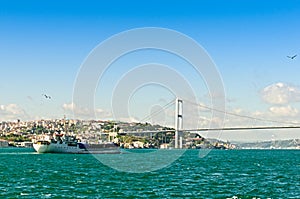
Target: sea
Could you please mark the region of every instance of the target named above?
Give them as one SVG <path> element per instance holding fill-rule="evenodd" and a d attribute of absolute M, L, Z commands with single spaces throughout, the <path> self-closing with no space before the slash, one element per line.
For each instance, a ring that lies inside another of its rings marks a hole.
<path fill-rule="evenodd" d="M 142 166 L 141 159 L 134 160 L 131 155 L 127 162 L 127 153 L 117 154 L 101 154 L 96 157 L 90 154 L 38 154 L 30 148 L 0 148 L 0 198 L 227 198 L 237 199 L 242 198 L 261 199 L 270 198 L 300 198 L 300 150 L 213 150 L 202 153 L 198 150 L 185 150 L 178 158 L 161 168 L 152 170 L 124 170 L 108 166 L 103 159 L 119 159 L 126 163 L 128 168 L 137 168 Z M 176 150 L 168 150 L 168 155 L 160 156 L 156 161 L 164 160 L 173 153 L 177 153 Z M 146 150 L 137 150 L 129 153 L 143 154 L 150 153 Z"/>

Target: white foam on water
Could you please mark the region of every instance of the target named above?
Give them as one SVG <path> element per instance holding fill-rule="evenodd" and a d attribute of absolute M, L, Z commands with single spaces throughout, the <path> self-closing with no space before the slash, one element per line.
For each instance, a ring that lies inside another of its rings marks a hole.
<path fill-rule="evenodd" d="M 237 196 L 233 196 L 229 198 L 225 198 L 228 199 L 241 199 Z"/>
<path fill-rule="evenodd" d="M 51 194 L 44 194 L 42 195 L 46 198 L 49 198 L 53 195 Z"/>

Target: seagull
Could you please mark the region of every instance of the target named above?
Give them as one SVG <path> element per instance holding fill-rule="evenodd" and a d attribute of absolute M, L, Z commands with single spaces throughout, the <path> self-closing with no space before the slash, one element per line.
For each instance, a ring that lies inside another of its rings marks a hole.
<path fill-rule="evenodd" d="M 297 54 L 292 56 L 287 56 L 288 58 L 293 59 L 297 56 Z"/>
<path fill-rule="evenodd" d="M 41 94 L 47 99 L 51 99 L 51 96 L 45 94 Z"/>

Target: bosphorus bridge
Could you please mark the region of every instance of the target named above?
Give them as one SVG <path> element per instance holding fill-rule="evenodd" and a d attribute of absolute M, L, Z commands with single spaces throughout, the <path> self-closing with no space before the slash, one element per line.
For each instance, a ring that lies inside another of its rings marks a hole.
<path fill-rule="evenodd" d="M 174 129 L 163 130 L 145 131 L 139 131 L 123 132 L 127 134 L 137 135 L 148 134 L 152 135 L 156 133 L 160 133 L 175 132 L 175 143 L 174 148 L 182 148 L 182 134 L 185 132 L 201 132 L 220 131 L 224 132 L 229 131 L 234 131 L 257 130 L 268 130 L 291 129 L 300 129 L 300 123 L 292 122 L 287 122 L 262 118 L 254 117 L 225 111 L 210 107 L 197 103 L 191 101 L 186 99 L 185 100 L 177 98 L 171 101 L 165 105 L 159 110 L 152 113 L 140 121 L 145 121 L 158 114 L 168 108 L 175 105 L 175 122 Z M 189 103 L 200 108 L 212 111 L 218 112 L 227 116 L 232 116 L 251 120 L 263 122 L 267 122 L 277 124 L 272 126 L 258 126 L 244 127 L 246 126 L 238 127 L 231 127 L 203 128 L 199 128 L 183 129 L 183 100 L 185 103 Z"/>

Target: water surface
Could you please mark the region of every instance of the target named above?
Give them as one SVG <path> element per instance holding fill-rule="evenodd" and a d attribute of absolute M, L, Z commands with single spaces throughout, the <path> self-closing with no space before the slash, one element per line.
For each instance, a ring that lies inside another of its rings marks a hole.
<path fill-rule="evenodd" d="M 144 173 L 129 173 L 116 171 L 102 164 L 90 154 L 36 154 L 32 149 L 2 148 L 0 152 L 0 198 L 237 198 L 300 198 L 300 150 L 213 150 L 205 157 L 199 158 L 197 150 L 188 150 L 177 160 L 167 167 L 156 171 Z M 139 165 L 132 160 L 132 167 Z"/>

